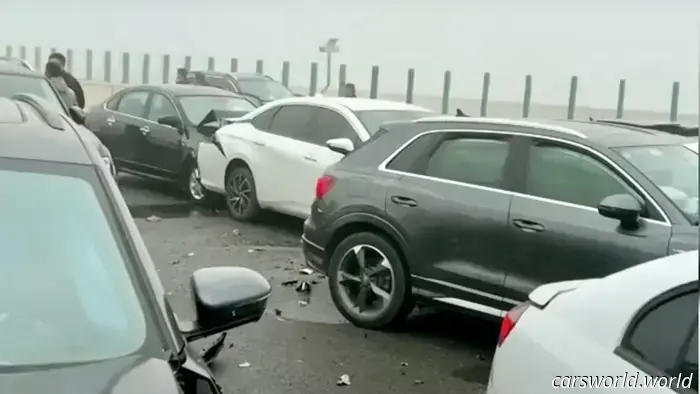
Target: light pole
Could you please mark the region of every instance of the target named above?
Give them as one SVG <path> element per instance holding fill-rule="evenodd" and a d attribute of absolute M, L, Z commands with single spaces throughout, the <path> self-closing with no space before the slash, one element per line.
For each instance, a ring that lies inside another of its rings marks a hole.
<path fill-rule="evenodd" d="M 326 44 L 319 47 L 319 51 L 326 54 L 326 86 L 320 92 L 325 93 L 329 88 L 332 82 L 332 57 L 334 53 L 338 53 L 340 49 L 337 43 L 340 40 L 336 38 L 331 38 L 327 40 Z"/>

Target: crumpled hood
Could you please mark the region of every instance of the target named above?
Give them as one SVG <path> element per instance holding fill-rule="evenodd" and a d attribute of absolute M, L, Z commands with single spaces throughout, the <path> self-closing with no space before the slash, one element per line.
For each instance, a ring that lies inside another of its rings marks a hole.
<path fill-rule="evenodd" d="M 134 356 L 130 356 L 113 360 L 68 367 L 37 370 L 33 371 L 0 374 L 0 393 L 44 394 L 52 393 L 111 394 L 132 394 L 141 393 L 178 394 L 178 384 L 168 363 L 164 360 Z"/>

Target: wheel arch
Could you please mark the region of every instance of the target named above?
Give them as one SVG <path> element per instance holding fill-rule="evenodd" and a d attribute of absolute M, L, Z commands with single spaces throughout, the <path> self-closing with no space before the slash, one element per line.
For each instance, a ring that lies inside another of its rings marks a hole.
<path fill-rule="evenodd" d="M 247 161 L 239 157 L 235 157 L 229 161 L 225 169 L 224 174 L 224 184 L 225 186 L 230 173 L 237 168 L 245 168 L 249 170 L 255 179 L 255 174 L 252 168 Z M 256 193 L 259 197 L 258 191 L 259 192 L 257 181 L 255 184 Z"/>

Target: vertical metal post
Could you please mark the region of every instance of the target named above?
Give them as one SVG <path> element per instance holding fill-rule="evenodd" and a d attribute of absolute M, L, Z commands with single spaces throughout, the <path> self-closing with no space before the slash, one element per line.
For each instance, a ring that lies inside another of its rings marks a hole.
<path fill-rule="evenodd" d="M 285 61 L 283 62 L 282 73 L 282 84 L 287 87 L 289 87 L 290 73 L 290 63 L 289 61 Z"/>
<path fill-rule="evenodd" d="M 69 73 L 73 73 L 74 56 L 73 51 L 72 49 L 67 49 L 66 52 L 66 69 Z"/>
<path fill-rule="evenodd" d="M 38 46 L 34 48 L 34 67 L 38 70 L 43 70 L 44 67 L 42 55 L 42 51 L 41 47 Z"/>
<path fill-rule="evenodd" d="M 23 60 L 27 60 L 27 50 L 26 46 L 22 45 L 19 49 L 19 57 Z"/>
<path fill-rule="evenodd" d="M 442 103 L 442 113 L 446 115 L 449 111 L 449 104 L 451 85 L 451 71 L 445 71 L 444 76 L 443 84 Z"/>
<path fill-rule="evenodd" d="M 12 57 L 13 53 L 13 46 L 11 45 L 6 45 L 5 56 L 10 57 Z"/>
<path fill-rule="evenodd" d="M 416 69 L 410 68 L 407 73 L 407 85 L 406 89 L 405 102 L 410 104 L 413 103 L 414 97 L 415 70 Z"/>
<path fill-rule="evenodd" d="M 373 66 L 372 68 L 371 75 L 370 96 L 371 99 L 375 99 L 378 98 L 378 94 L 379 72 L 379 67 L 377 66 Z"/>
<path fill-rule="evenodd" d="M 344 91 L 344 87 L 347 82 L 347 65 L 345 64 L 341 64 L 339 68 L 338 81 L 338 96 L 342 96 Z"/>
<path fill-rule="evenodd" d="M 577 76 L 571 76 L 569 96 L 567 115 L 567 119 L 574 119 L 575 115 L 576 101 L 577 96 L 578 78 Z"/>
<path fill-rule="evenodd" d="M 150 54 L 144 54 L 143 58 L 142 71 L 142 83 L 145 84 L 149 84 L 150 70 Z"/>
<path fill-rule="evenodd" d="M 103 78 L 105 82 L 111 82 L 112 77 L 111 75 L 112 59 L 112 55 L 110 51 L 106 51 L 104 55 L 104 71 Z"/>
<path fill-rule="evenodd" d="M 486 72 L 483 77 L 482 88 L 481 104 L 480 109 L 480 116 L 486 117 L 488 112 L 488 104 L 490 88 L 490 73 Z"/>
<path fill-rule="evenodd" d="M 257 60 L 256 63 L 256 73 L 259 74 L 264 74 L 264 64 L 263 60 Z"/>
<path fill-rule="evenodd" d="M 184 63 L 184 67 L 188 70 L 192 69 L 191 68 L 192 62 L 192 57 L 188 55 L 189 56 L 185 56 Z"/>
<path fill-rule="evenodd" d="M 238 59 L 234 58 L 231 58 L 230 61 L 230 68 L 229 66 L 230 72 L 237 72 L 238 70 Z"/>
<path fill-rule="evenodd" d="M 210 71 L 214 71 L 215 69 L 215 58 L 213 57 L 209 57 L 208 59 L 207 66 L 207 70 Z"/>
<path fill-rule="evenodd" d="M 622 79 L 619 81 L 618 92 L 617 104 L 616 113 L 616 119 L 622 119 L 624 115 L 624 105 L 626 90 L 626 80 Z"/>
<path fill-rule="evenodd" d="M 526 75 L 525 80 L 525 86 L 523 102 L 522 115 L 523 118 L 528 118 L 530 113 L 531 104 L 532 88 L 532 75 Z"/>
<path fill-rule="evenodd" d="M 162 73 L 162 83 L 166 84 L 171 82 L 170 81 L 171 61 L 171 56 L 167 54 L 163 56 Z"/>
<path fill-rule="evenodd" d="M 88 80 L 92 80 L 93 78 L 93 51 L 89 49 L 86 52 L 86 79 Z"/>
<path fill-rule="evenodd" d="M 314 62 L 311 63 L 310 74 L 309 95 L 314 96 L 315 95 L 317 91 L 318 67 L 318 63 Z"/>
<path fill-rule="evenodd" d="M 671 105 L 670 112 L 670 122 L 677 122 L 678 118 L 678 109 L 680 89 L 680 83 L 676 81 L 677 82 L 673 82 L 672 89 Z"/>
<path fill-rule="evenodd" d="M 127 84 L 129 83 L 130 65 L 130 55 L 128 52 L 124 52 L 122 56 L 122 76 L 121 83 L 123 84 Z"/>

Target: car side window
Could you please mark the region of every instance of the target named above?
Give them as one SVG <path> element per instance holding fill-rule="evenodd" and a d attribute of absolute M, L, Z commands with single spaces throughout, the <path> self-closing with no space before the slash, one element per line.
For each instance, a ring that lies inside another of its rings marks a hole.
<path fill-rule="evenodd" d="M 440 136 L 437 132 L 420 136 L 403 149 L 393 158 L 387 163 L 386 168 L 392 170 L 403 172 L 413 172 L 419 160 L 427 156 L 436 143 L 436 139 Z M 372 140 L 376 139 L 381 135 L 388 133 L 387 129 L 379 129 L 381 130 L 371 137 L 365 144 Z"/>
<path fill-rule="evenodd" d="M 502 185 L 507 160 L 509 152 L 509 141 L 503 138 L 473 137 L 458 137 L 443 140 L 424 165 L 420 173 L 425 176 L 475 185 L 498 188 Z"/>
<path fill-rule="evenodd" d="M 334 111 L 323 108 L 315 108 L 313 111 L 315 115 L 315 122 L 307 130 L 305 137 L 305 141 L 316 145 L 325 146 L 327 141 L 331 139 L 342 138 L 347 138 L 351 140 L 355 146 L 359 145 L 360 141 L 356 131 L 350 124 L 345 117 Z"/>
<path fill-rule="evenodd" d="M 305 105 L 287 105 L 281 107 L 272 120 L 270 132 L 277 135 L 301 141 L 305 141 L 305 136 L 312 120 L 313 108 Z"/>
<path fill-rule="evenodd" d="M 159 118 L 170 116 L 174 116 L 178 117 L 178 113 L 174 105 L 171 100 L 164 95 L 160 94 L 154 94 L 151 103 L 146 119 L 157 123 Z"/>
<path fill-rule="evenodd" d="M 137 91 L 135 92 L 130 92 L 123 95 L 116 108 L 116 111 L 128 115 L 143 118 L 145 114 L 146 105 L 150 93 L 145 91 Z"/>
<path fill-rule="evenodd" d="M 526 188 L 526 194 L 583 206 L 595 208 L 605 197 L 615 194 L 630 194 L 630 190 L 621 179 L 597 159 L 578 151 L 547 143 L 541 143 L 531 147 Z"/>
<path fill-rule="evenodd" d="M 697 282 L 691 285 L 686 285 L 680 288 L 682 291 L 673 290 L 652 301 L 640 310 L 633 320 L 620 345 L 620 350 L 630 358 L 633 364 L 640 362 L 645 365 L 671 376 L 676 376 L 682 372 L 697 374 L 697 333 L 698 299 Z"/>
<path fill-rule="evenodd" d="M 274 115 L 279 111 L 279 107 L 275 107 L 259 114 L 251 120 L 251 124 L 258 130 L 268 132 L 270 132 L 270 128 Z"/>
<path fill-rule="evenodd" d="M 112 97 L 106 102 L 105 107 L 110 110 L 116 110 L 119 102 L 122 95 L 118 94 Z"/>

